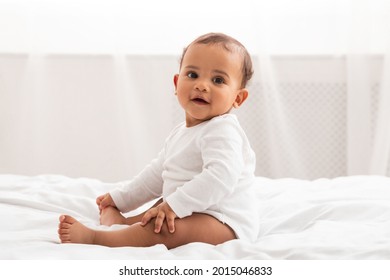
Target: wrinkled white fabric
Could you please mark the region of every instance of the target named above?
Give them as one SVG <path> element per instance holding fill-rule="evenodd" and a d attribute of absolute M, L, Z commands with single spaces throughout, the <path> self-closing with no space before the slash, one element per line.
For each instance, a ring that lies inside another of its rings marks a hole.
<path fill-rule="evenodd" d="M 390 178 L 377 176 L 356 176 L 310 181 L 294 179 L 279 179 L 255 178 L 255 196 L 259 213 L 257 222 L 260 227 L 256 241 L 250 242 L 238 239 L 215 246 L 202 243 L 192 243 L 169 250 L 163 244 L 147 248 L 135 248 L 131 247 L 111 248 L 95 245 L 69 244 L 60 244 L 57 234 L 58 218 L 60 214 L 71 214 L 90 227 L 102 230 L 112 230 L 121 226 L 104 227 L 99 225 L 99 218 L 95 198 L 102 193 L 112 190 L 114 186 L 94 179 L 82 178 L 75 179 L 57 175 L 45 175 L 32 177 L 13 175 L 0 175 L 0 259 L 140 259 L 147 260 L 166 259 L 320 259 L 324 260 L 347 259 L 390 259 Z"/>

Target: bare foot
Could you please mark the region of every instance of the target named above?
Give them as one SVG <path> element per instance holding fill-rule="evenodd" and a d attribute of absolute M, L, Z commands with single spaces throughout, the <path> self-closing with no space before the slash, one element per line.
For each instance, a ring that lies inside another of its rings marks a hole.
<path fill-rule="evenodd" d="M 90 244 L 94 244 L 95 235 L 95 231 L 83 225 L 71 216 L 65 215 L 61 215 L 59 219 L 60 221 L 59 225 L 58 230 L 59 237 L 62 243 L 75 243 Z"/>
<path fill-rule="evenodd" d="M 112 226 L 110 225 L 119 224 L 126 224 L 126 219 L 120 212 L 117 208 L 110 206 L 101 210 L 100 217 L 100 221 L 101 225 Z"/>

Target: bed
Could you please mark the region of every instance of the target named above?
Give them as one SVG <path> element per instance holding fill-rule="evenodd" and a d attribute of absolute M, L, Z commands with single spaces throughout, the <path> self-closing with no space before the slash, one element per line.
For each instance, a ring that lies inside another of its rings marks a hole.
<path fill-rule="evenodd" d="M 256 182 L 259 216 L 258 220 L 252 222 L 261 224 L 257 241 L 253 243 L 235 240 L 216 246 L 200 243 L 193 243 L 169 250 L 163 244 L 147 248 L 134 248 L 130 247 L 110 248 L 102 246 L 75 244 L 60 244 L 57 234 L 58 216 L 64 213 L 72 215 L 88 226 L 105 230 L 109 230 L 121 227 L 117 225 L 109 227 L 99 225 L 99 218 L 95 201 L 95 197 L 110 190 L 114 185 L 90 178 L 72 178 L 60 175 L 27 176 L 8 174 L 1 174 L 0 179 L 0 259 L 6 260 L 55 259 L 62 260 L 137 259 L 192 260 L 212 259 L 216 260 L 231 259 L 243 260 L 254 259 L 272 260 L 279 259 L 321 260 L 390 260 L 390 178 L 379 176 L 350 176 L 331 179 L 305 180 L 288 178 L 282 179 L 272 179 L 256 176 Z"/>

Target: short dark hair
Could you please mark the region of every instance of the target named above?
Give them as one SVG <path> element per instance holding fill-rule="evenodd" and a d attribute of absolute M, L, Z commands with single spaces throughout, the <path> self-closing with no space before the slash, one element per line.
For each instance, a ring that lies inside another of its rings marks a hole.
<path fill-rule="evenodd" d="M 249 80 L 250 80 L 253 74 L 253 70 L 252 61 L 249 53 L 245 47 L 237 40 L 225 34 L 221 33 L 207 33 L 197 38 L 186 47 L 184 49 L 180 61 L 180 68 L 181 68 L 184 57 L 188 49 L 191 45 L 198 44 L 203 44 L 207 45 L 212 44 L 221 45 L 225 49 L 230 52 L 237 51 L 242 57 L 242 63 L 241 67 L 242 75 L 241 87 L 244 88 Z"/>

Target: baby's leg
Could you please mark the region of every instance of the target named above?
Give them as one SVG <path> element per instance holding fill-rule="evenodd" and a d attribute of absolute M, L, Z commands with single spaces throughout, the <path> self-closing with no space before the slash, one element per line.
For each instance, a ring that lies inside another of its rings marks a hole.
<path fill-rule="evenodd" d="M 144 213 L 135 216 L 129 217 L 125 217 L 117 208 L 110 206 L 103 209 L 100 214 L 100 224 L 103 225 L 110 226 L 116 224 L 124 224 L 131 225 L 135 223 L 140 222 L 144 214 Z"/>
<path fill-rule="evenodd" d="M 100 224 L 103 225 L 110 226 L 116 224 L 126 224 L 126 219 L 117 208 L 110 206 L 101 210 L 100 215 Z"/>
<path fill-rule="evenodd" d="M 175 233 L 169 233 L 165 223 L 160 233 L 154 233 L 154 220 L 143 226 L 139 223 L 133 224 L 127 228 L 115 231 L 98 231 L 90 229 L 86 227 L 70 216 L 61 216 L 58 232 L 62 243 L 74 243 L 93 244 L 114 247 L 130 246 L 137 247 L 147 247 L 159 244 L 163 244 L 169 249 L 193 242 L 202 242 L 216 245 L 236 238 L 234 233 L 230 227 L 222 223 L 211 216 L 204 214 L 192 214 L 194 215 L 181 219 L 175 219 L 175 225 L 176 229 Z"/>
<path fill-rule="evenodd" d="M 100 221 L 101 225 L 112 226 L 110 225 L 117 224 L 124 224 L 131 225 L 135 223 L 140 222 L 145 212 L 142 213 L 135 216 L 127 217 L 123 216 L 117 208 L 110 206 L 101 210 L 100 217 Z M 151 207 L 154 207 L 161 203 L 164 200 L 160 199 Z"/>

